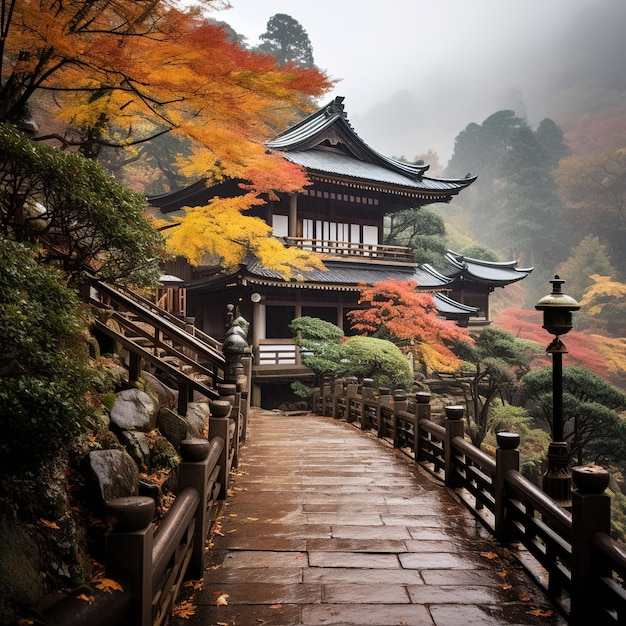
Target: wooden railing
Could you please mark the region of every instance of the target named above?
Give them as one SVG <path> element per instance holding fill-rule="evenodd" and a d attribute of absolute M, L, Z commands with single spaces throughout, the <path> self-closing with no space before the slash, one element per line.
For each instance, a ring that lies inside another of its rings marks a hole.
<path fill-rule="evenodd" d="M 84 300 L 105 312 L 105 317 L 116 322 L 120 329 L 111 328 L 106 322 L 96 320 L 94 327 L 122 344 L 130 353 L 129 378 L 137 381 L 143 360 L 173 377 L 179 382 L 179 413 L 185 415 L 189 389 L 194 389 L 213 399 L 208 427 L 208 439 L 184 440 L 180 445 L 181 463 L 178 468 L 178 488 L 174 502 L 156 527 L 153 522 L 156 504 L 152 497 L 130 496 L 105 502 L 110 529 L 106 536 L 104 588 L 83 586 L 42 611 L 43 623 L 64 626 L 87 624 L 91 626 L 129 624 L 140 626 L 159 626 L 168 622 L 182 583 L 186 577 L 200 578 L 203 574 L 207 537 L 216 518 L 220 502 L 226 499 L 231 471 L 237 466 L 240 443 L 245 440 L 251 375 L 251 357 L 240 353 L 224 356 L 220 344 L 201 334 L 190 333 L 181 321 L 132 292 L 127 292 L 93 279 Z M 166 357 L 174 357 L 190 369 L 211 379 L 211 388 L 170 364 Z M 224 370 L 229 371 L 231 383 L 224 383 Z M 124 327 L 140 337 L 126 336 Z M 137 317 L 137 322 L 127 319 L 127 313 Z"/>
<path fill-rule="evenodd" d="M 78 594 L 70 594 L 44 612 L 46 623 L 67 626 L 77 623 L 88 623 L 92 626 L 127 623 L 145 626 L 161 624 L 169 614 L 188 568 L 202 572 L 205 543 L 216 506 L 221 477 L 218 462 L 225 442 L 220 438 L 216 438 L 205 447 L 203 459 L 182 462 L 180 466 L 180 489 L 175 501 L 156 531 L 152 521 L 156 503 L 149 497 L 131 496 L 110 501 L 106 507 L 113 527 L 106 537 L 106 578 L 115 582 L 114 592 L 94 588 L 89 591 L 91 602 L 85 602 L 85 588 Z"/>
<path fill-rule="evenodd" d="M 315 239 L 295 237 L 284 237 L 285 242 L 289 245 L 293 245 L 309 251 L 346 258 L 363 259 L 361 258 L 374 259 L 382 262 L 405 263 L 410 264 L 415 262 L 412 249 L 404 246 L 394 246 L 381 244 Z"/>
<path fill-rule="evenodd" d="M 89 602 L 85 601 L 86 591 L 84 587 L 66 596 L 42 613 L 47 623 L 62 626 L 72 626 L 78 623 L 93 626 L 114 626 L 118 624 L 131 624 L 139 626 L 158 626 L 167 622 L 185 577 L 200 578 L 203 574 L 207 539 L 216 518 L 220 501 L 226 499 L 229 474 L 236 461 L 237 429 L 233 414 L 239 408 L 234 406 L 230 417 L 209 417 L 210 441 L 200 439 L 186 440 L 181 443 L 182 462 L 178 469 L 178 491 L 175 501 L 156 529 L 154 523 L 155 502 L 151 497 L 131 496 L 107 502 L 107 514 L 112 528 L 106 536 L 105 575 L 114 585 L 102 590 L 97 587 L 88 590 Z"/>
<path fill-rule="evenodd" d="M 418 462 L 451 489 L 483 525 L 501 542 L 523 546 L 516 553 L 533 575 L 539 570 L 545 575 L 535 577 L 570 624 L 626 624 L 626 550 L 610 536 L 610 497 L 604 492 L 608 482 L 608 473 L 600 468 L 573 468 L 572 511 L 563 509 L 519 473 L 519 434 L 498 432 L 495 460 L 464 439 L 463 406 L 449 406 L 439 424 L 431 419 L 428 393 L 417 393 L 409 398 L 404 390 L 374 389 L 370 380 L 358 381 L 354 377 L 326 384 L 313 395 L 313 404 L 316 412 L 358 425 L 364 430 L 374 430 L 377 434 Z"/>
<path fill-rule="evenodd" d="M 277 365 L 301 365 L 300 348 L 295 345 L 291 339 L 261 339 L 255 349 L 254 355 L 255 357 L 255 362 L 258 366 Z"/>
<path fill-rule="evenodd" d="M 177 384 L 179 391 L 178 413 L 185 415 L 187 402 L 192 389 L 211 399 L 216 399 L 218 395 L 216 388 L 224 379 L 226 360 L 218 342 L 197 330 L 191 331 L 184 322 L 137 294 L 114 287 L 96 279 L 91 279 L 85 301 L 103 312 L 103 319 L 95 318 L 93 328 L 120 343 L 129 353 L 129 376 L 131 381 L 136 381 L 140 377 L 142 364 L 147 364 L 169 376 Z"/>

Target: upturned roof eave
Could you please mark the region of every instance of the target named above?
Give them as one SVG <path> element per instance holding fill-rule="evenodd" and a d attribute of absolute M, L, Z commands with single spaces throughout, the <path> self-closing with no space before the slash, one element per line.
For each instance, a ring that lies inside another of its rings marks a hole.
<path fill-rule="evenodd" d="M 343 97 L 338 97 L 300 122 L 278 134 L 276 138 L 265 143 L 265 147 L 282 152 L 286 152 L 310 149 L 325 139 L 333 126 L 339 126 L 339 134 L 345 135 L 357 144 L 357 151 L 368 158 L 372 162 L 395 171 L 416 180 L 421 179 L 430 166 L 407 163 L 383 155 L 369 146 L 355 131 L 349 122 L 343 108 Z M 466 186 L 472 183 L 476 177 L 455 181 Z"/>

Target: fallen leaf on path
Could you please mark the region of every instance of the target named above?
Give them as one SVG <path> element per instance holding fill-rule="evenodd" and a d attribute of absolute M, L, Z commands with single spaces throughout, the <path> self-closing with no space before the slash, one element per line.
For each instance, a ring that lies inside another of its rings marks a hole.
<path fill-rule="evenodd" d="M 228 594 L 223 593 L 217 598 L 216 602 L 216 606 L 225 606 L 229 605 L 227 600 L 229 596 Z"/>
<path fill-rule="evenodd" d="M 77 599 L 84 601 L 92 605 L 94 600 L 93 596 L 89 596 L 83 593 L 76 596 Z"/>
<path fill-rule="evenodd" d="M 186 581 L 187 582 L 183 583 L 183 587 L 187 588 L 191 588 L 197 591 L 197 590 L 201 590 L 203 587 L 204 582 L 203 577 L 199 579 Z"/>
<path fill-rule="evenodd" d="M 481 556 L 488 559 L 494 559 L 498 558 L 499 555 L 497 553 L 493 552 L 483 552 L 479 554 L 481 555 Z"/>
<path fill-rule="evenodd" d="M 532 615 L 534 615 L 540 617 L 551 617 L 553 614 L 553 610 L 549 609 L 545 610 L 540 609 L 536 609 L 532 611 L 527 612 Z"/>
<path fill-rule="evenodd" d="M 281 604 L 276 604 L 272 605 L 268 608 L 275 609 L 279 609 L 283 607 L 283 605 Z"/>
<path fill-rule="evenodd" d="M 123 586 L 116 581 L 108 578 L 101 577 L 103 578 L 97 578 L 92 581 L 95 587 L 107 593 L 112 594 L 113 590 L 118 591 L 123 591 Z"/>
<path fill-rule="evenodd" d="M 521 593 L 518 595 L 518 599 L 521 601 L 530 601 L 532 598 L 529 594 L 525 593 Z"/>
<path fill-rule="evenodd" d="M 188 619 L 194 615 L 197 607 L 189 601 L 183 601 L 177 605 L 176 604 L 172 610 L 173 615 L 183 619 Z"/>

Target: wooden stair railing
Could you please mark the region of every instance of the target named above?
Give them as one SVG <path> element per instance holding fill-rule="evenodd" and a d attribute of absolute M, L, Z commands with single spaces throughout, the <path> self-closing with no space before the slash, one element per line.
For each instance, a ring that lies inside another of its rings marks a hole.
<path fill-rule="evenodd" d="M 128 291 L 122 291 L 93 278 L 89 283 L 91 287 L 87 301 L 92 305 L 109 313 L 107 322 L 98 319 L 94 320 L 94 328 L 120 343 L 129 353 L 129 375 L 131 382 L 139 379 L 142 360 L 161 371 L 176 382 L 179 391 L 178 410 L 179 414 L 185 415 L 191 391 L 196 391 L 210 399 L 218 399 L 217 384 L 224 382 L 225 357 L 221 351 L 221 344 L 213 339 L 208 343 L 195 334 L 187 332 L 178 319 L 151 303 L 149 307 L 144 305 L 143 298 L 137 294 L 130 295 Z M 109 324 L 115 321 L 115 326 Z"/>
<path fill-rule="evenodd" d="M 189 332 L 188 328 L 189 324 L 179 317 L 162 308 L 152 301 L 129 289 L 122 287 L 116 287 L 115 290 L 133 300 L 144 308 L 154 313 L 167 320 L 184 331 Z M 216 350 L 221 351 L 221 343 L 198 328 L 194 327 L 191 334 Z"/>

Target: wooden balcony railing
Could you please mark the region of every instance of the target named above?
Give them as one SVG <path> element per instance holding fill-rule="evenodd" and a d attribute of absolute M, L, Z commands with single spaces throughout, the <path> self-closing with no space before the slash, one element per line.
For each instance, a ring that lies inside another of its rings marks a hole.
<path fill-rule="evenodd" d="M 415 262 L 412 250 L 408 247 L 356 242 L 352 242 L 291 237 L 285 237 L 285 242 L 289 245 L 296 246 L 309 251 L 336 256 L 342 258 L 356 260 L 362 259 L 375 260 L 379 262 L 400 263 L 407 264 Z"/>

